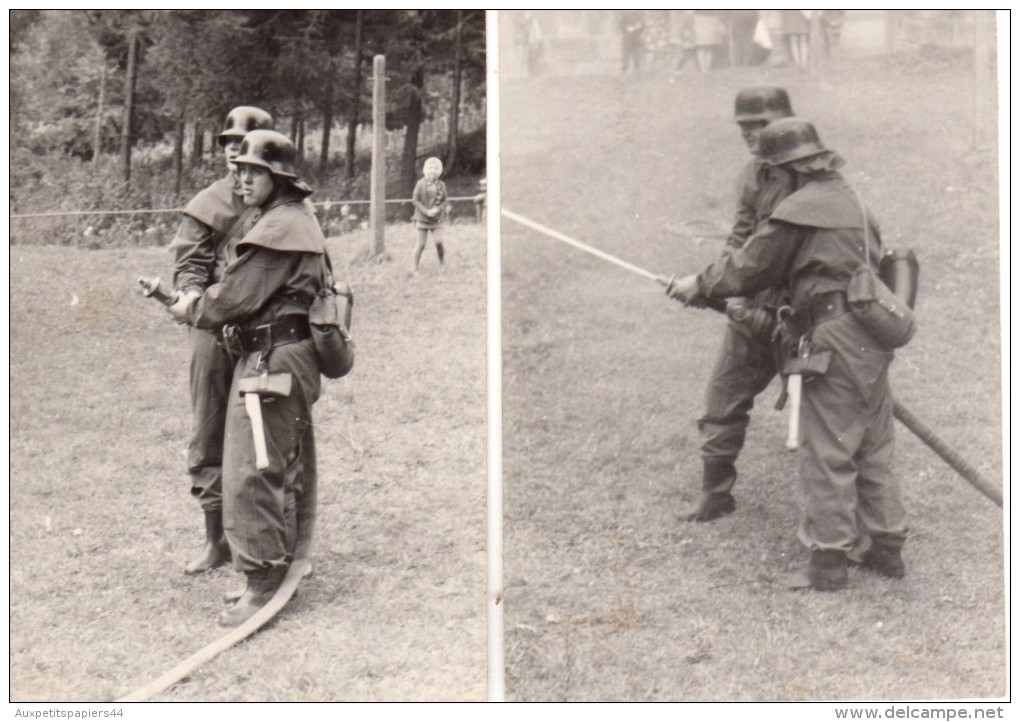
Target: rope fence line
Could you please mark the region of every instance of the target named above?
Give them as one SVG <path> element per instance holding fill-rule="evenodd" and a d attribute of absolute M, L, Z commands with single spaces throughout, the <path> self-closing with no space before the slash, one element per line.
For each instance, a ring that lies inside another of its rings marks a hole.
<path fill-rule="evenodd" d="M 13 220 L 20 219 L 70 217 L 121 215 L 177 214 L 183 212 L 184 208 L 173 208 L 171 209 L 142 209 L 126 210 L 68 211 L 33 213 L 17 214 L 9 214 L 9 219 Z M 366 200 L 341 200 L 333 201 L 329 200 L 312 203 L 317 208 L 324 208 L 328 210 L 335 206 L 352 205 L 367 205 L 372 201 Z M 458 196 L 449 198 L 448 202 L 463 202 L 474 201 L 477 196 Z M 414 201 L 407 199 L 385 199 L 385 204 L 406 204 Z"/>

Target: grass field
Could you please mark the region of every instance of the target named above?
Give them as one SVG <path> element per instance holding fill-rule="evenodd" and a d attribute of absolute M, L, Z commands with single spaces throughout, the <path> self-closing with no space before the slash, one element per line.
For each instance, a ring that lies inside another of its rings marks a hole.
<path fill-rule="evenodd" d="M 319 458 L 319 509 L 313 553 L 315 572 L 272 626 L 218 657 L 158 700 L 184 701 L 481 700 L 485 695 L 484 540 L 485 453 L 485 233 L 480 225 L 453 225 L 447 239 L 447 271 L 440 276 L 430 247 L 420 276 L 406 280 L 414 232 L 405 224 L 387 230 L 388 261 L 366 260 L 370 239 L 366 232 L 329 240 L 333 257 L 356 293 L 353 323 L 358 352 L 355 370 L 345 379 L 326 382 L 315 412 Z M 117 698 L 153 679 L 224 632 L 215 623 L 223 591 L 238 584 L 239 576 L 225 570 L 190 579 L 181 570 L 201 544 L 202 513 L 189 496 L 185 460 L 188 425 L 186 331 L 136 291 L 136 278 L 144 272 L 170 276 L 170 254 L 160 247 L 87 251 L 63 247 L 11 247 L 10 699 L 14 701 L 99 701 Z"/>
<path fill-rule="evenodd" d="M 514 700 L 890 700 L 987 698 L 1007 695 L 1002 513 L 900 426 L 896 460 L 910 517 L 906 579 L 895 582 L 851 570 L 850 589 L 834 594 L 788 592 L 774 580 L 807 559 L 795 533 L 800 514 L 796 459 L 784 449 L 786 415 L 771 409 L 779 390 L 775 384 L 759 399 L 739 469 L 737 513 L 709 525 L 681 524 L 676 513 L 696 495 L 701 474 L 695 420 L 724 323 L 720 316 L 670 303 L 657 285 L 505 219 L 502 225 L 504 375 L 503 380 L 507 689 Z M 887 245 L 914 247 L 922 263 L 918 334 L 893 365 L 893 392 L 989 478 L 1002 483 L 997 169 L 995 151 L 971 151 L 970 68 L 953 58 L 849 63 L 817 78 L 792 69 L 729 71 L 668 77 L 581 77 L 507 81 L 501 87 L 502 206 L 659 274 L 695 272 L 717 256 L 722 241 L 699 229 L 726 229 L 735 206 L 735 178 L 747 155 L 732 119 L 732 98 L 740 87 L 770 82 L 788 88 L 797 114 L 815 121 L 823 140 L 848 158 L 845 173 L 881 221 Z"/>

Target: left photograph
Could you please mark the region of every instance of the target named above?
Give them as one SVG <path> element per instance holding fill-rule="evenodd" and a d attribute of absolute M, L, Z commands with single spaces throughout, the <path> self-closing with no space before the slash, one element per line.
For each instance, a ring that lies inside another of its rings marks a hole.
<path fill-rule="evenodd" d="M 484 11 L 254 10 L 185 11 L 10 11 L 10 610 L 10 701 L 15 702 L 482 701 L 486 696 L 485 499 L 486 489 L 486 56 Z"/>

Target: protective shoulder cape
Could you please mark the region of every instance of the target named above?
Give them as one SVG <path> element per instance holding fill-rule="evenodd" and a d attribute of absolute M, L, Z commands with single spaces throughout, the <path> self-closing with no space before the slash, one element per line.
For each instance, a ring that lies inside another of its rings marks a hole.
<path fill-rule="evenodd" d="M 245 208 L 239 197 L 233 193 L 234 183 L 228 176 L 218 180 L 200 192 L 189 202 L 184 211 L 185 214 L 225 235 L 229 231 Z"/>
<path fill-rule="evenodd" d="M 238 243 L 239 250 L 245 246 L 257 246 L 281 252 L 298 252 L 322 254 L 325 250 L 325 240 L 315 217 L 301 200 L 295 200 L 268 209 L 245 236 Z"/>
<path fill-rule="evenodd" d="M 758 181 L 760 165 L 756 159 L 751 159 L 741 169 L 736 179 L 737 185 L 737 191 L 740 197 L 750 194 L 753 195 L 757 193 L 759 184 Z"/>
<path fill-rule="evenodd" d="M 772 213 L 771 219 L 797 225 L 829 229 L 863 229 L 863 213 L 856 196 L 843 179 L 836 178 L 810 182 L 784 199 Z"/>

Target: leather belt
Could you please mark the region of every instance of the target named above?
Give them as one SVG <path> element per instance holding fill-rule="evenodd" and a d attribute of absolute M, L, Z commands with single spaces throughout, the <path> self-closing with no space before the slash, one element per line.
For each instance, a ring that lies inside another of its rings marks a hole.
<path fill-rule="evenodd" d="M 807 322 L 807 326 L 811 328 L 823 322 L 849 312 L 849 307 L 845 293 L 841 291 L 835 291 L 814 296 L 810 298 L 803 312 L 803 316 Z"/>
<path fill-rule="evenodd" d="M 289 316 L 271 323 L 265 324 L 250 328 L 242 328 L 238 330 L 237 336 L 244 351 L 248 353 L 268 350 L 275 347 L 297 342 L 312 337 L 307 316 Z"/>

